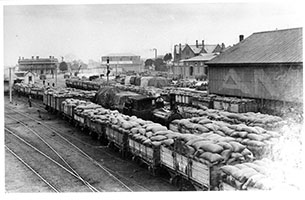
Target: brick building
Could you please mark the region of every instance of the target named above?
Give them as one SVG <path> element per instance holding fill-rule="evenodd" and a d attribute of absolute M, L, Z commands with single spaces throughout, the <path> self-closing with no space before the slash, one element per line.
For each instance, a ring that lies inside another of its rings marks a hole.
<path fill-rule="evenodd" d="M 55 70 L 57 70 L 58 66 L 58 59 L 54 58 L 54 56 L 50 56 L 49 58 L 39 58 L 39 56 L 36 56 L 36 59 L 33 55 L 31 59 L 30 59 L 22 57 L 23 58 L 19 57 L 18 62 L 18 70 L 21 71 L 30 71 L 38 75 L 43 74 L 55 74 Z"/>
<path fill-rule="evenodd" d="M 207 71 L 208 71 L 207 67 L 205 63 L 215 57 L 226 49 L 223 43 L 221 45 L 217 44 L 205 44 L 203 39 L 200 45 L 197 39 L 195 45 L 184 44 L 186 45 L 175 45 L 174 50 L 174 60 L 173 65 L 171 68 L 171 72 L 175 77 L 179 77 L 185 79 L 194 79 L 198 76 L 203 75 L 207 75 Z"/>

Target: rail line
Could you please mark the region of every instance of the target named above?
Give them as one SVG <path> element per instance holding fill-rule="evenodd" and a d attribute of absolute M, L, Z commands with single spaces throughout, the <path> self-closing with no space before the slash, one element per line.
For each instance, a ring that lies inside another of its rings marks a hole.
<path fill-rule="evenodd" d="M 5 148 L 15 157 L 23 164 L 28 168 L 36 175 L 44 182 L 54 191 L 57 193 L 59 193 L 59 190 L 54 187 L 56 186 L 54 186 L 50 183 L 44 178 L 35 170 L 20 157 L 12 150 L 8 147 L 5 144 Z"/>
<path fill-rule="evenodd" d="M 29 127 L 29 126 L 25 124 L 21 121 L 17 119 L 7 115 L 7 117 L 8 117 L 16 121 L 20 124 L 24 126 L 29 130 L 35 135 L 45 144 L 61 159 L 75 175 L 76 176 L 77 176 L 79 180 L 83 182 L 92 192 L 100 192 L 95 188 L 89 183 L 82 178 L 77 172 L 77 171 L 72 168 L 72 167 L 59 153 L 45 140 L 34 130 Z"/>
<path fill-rule="evenodd" d="M 64 137 L 56 130 L 52 128 L 48 125 L 45 125 L 44 123 L 29 116 L 9 108 L 10 109 L 17 113 L 35 121 L 39 124 L 51 131 L 58 136 L 75 148 L 88 159 L 94 164 L 103 170 L 111 177 L 118 182 L 125 188 L 129 191 L 133 192 L 133 190 L 119 179 L 112 173 L 111 174 L 111 170 L 103 166 L 95 160 L 82 150 L 78 147 L 72 143 Z M 142 189 L 146 191 L 148 189 L 135 183 L 133 183 L 133 184 Z M 18 120 L 20 124 L 21 124 L 29 128 L 27 125 Z M 13 117 L 9 116 L 7 116 L 11 118 Z M 129 180 L 128 180 L 128 181 L 132 182 Z M 124 176 L 123 178 L 125 179 Z"/>
<path fill-rule="evenodd" d="M 15 137 L 23 143 L 30 147 L 30 148 L 34 150 L 52 162 L 58 166 L 62 169 L 69 173 L 71 175 L 79 180 L 93 192 L 98 192 L 98 190 L 92 186 L 90 186 L 82 181 L 80 177 L 76 175 L 73 171 L 71 171 L 56 161 L 52 158 L 41 151 L 35 147 L 19 136 L 12 131 L 7 128 L 5 128 L 5 131 L 9 133 Z M 59 190 L 57 189 L 56 189 L 57 191 Z"/>

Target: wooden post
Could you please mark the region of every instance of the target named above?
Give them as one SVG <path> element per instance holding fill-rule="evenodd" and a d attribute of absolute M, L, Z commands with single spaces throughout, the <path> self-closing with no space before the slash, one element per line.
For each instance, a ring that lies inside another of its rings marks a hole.
<path fill-rule="evenodd" d="M 9 93 L 10 103 L 12 103 L 12 84 L 11 69 L 12 69 L 10 66 L 9 71 Z"/>

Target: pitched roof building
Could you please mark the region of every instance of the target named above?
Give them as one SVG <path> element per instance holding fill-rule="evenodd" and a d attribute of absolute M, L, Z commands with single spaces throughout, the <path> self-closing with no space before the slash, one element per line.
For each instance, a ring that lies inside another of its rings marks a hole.
<path fill-rule="evenodd" d="M 209 70 L 209 92 L 217 94 L 253 98 L 260 99 L 263 103 L 262 107 L 268 105 L 274 110 L 288 103 L 303 103 L 303 57 L 302 28 L 289 29 L 269 31 L 259 32 L 254 33 L 247 38 L 240 37 L 240 42 L 227 50 L 207 63 Z"/>
<path fill-rule="evenodd" d="M 187 44 L 183 45 L 179 44 L 180 45 L 175 45 L 174 50 L 174 62 L 178 62 L 181 60 L 187 59 L 206 53 L 206 54 L 219 53 L 223 52 L 224 48 L 225 50 L 225 45 L 222 43 L 221 45 L 217 44 L 205 44 L 203 39 L 200 45 L 198 42 L 198 40 L 196 40 L 196 44 L 194 45 Z"/>

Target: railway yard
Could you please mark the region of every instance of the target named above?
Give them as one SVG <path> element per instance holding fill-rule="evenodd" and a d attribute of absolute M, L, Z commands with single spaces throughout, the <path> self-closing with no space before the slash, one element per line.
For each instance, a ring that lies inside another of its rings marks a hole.
<path fill-rule="evenodd" d="M 90 84 L 98 84 L 94 82 L 66 79 L 66 87 L 38 87 L 34 85 L 15 84 L 12 103 L 5 95 L 5 144 L 6 192 L 91 192 L 174 191 L 243 190 L 300 189 L 300 181 L 297 174 L 301 173 L 301 124 L 295 120 L 290 121 L 277 116 L 251 112 L 239 113 L 215 109 L 220 101 L 235 104 L 240 111 L 254 109 L 253 101 L 232 99 L 212 96 L 203 93 L 197 94 L 192 91 L 182 92 L 176 89 L 156 89 L 150 94 L 151 88 L 141 89 L 133 86 L 101 85 L 98 91 L 90 88 Z M 157 93 L 166 99 L 165 108 L 155 109 L 150 103 L 158 98 L 153 97 Z M 126 107 L 131 103 L 123 98 L 127 91 L 134 101 L 132 109 Z M 107 99 L 108 103 L 112 94 L 114 103 L 110 105 L 97 99 Z M 153 110 L 141 110 L 144 102 Z M 178 105 L 177 111 L 173 110 L 172 102 Z M 297 150 L 300 154 L 290 156 Z M 29 94 L 32 97 L 29 104 Z"/>
<path fill-rule="evenodd" d="M 36 101 L 30 109 L 28 106 L 27 99 L 23 97 L 17 97 L 11 105 L 6 97 L 5 100 L 5 127 L 6 183 L 6 192 L 77 192 L 132 191 L 176 191 L 179 189 L 173 186 L 163 179 L 159 177 L 153 177 L 144 168 L 129 160 L 121 159 L 117 152 L 111 151 L 109 149 L 90 137 L 56 116 L 50 114 L 44 110 L 41 102 Z"/>

